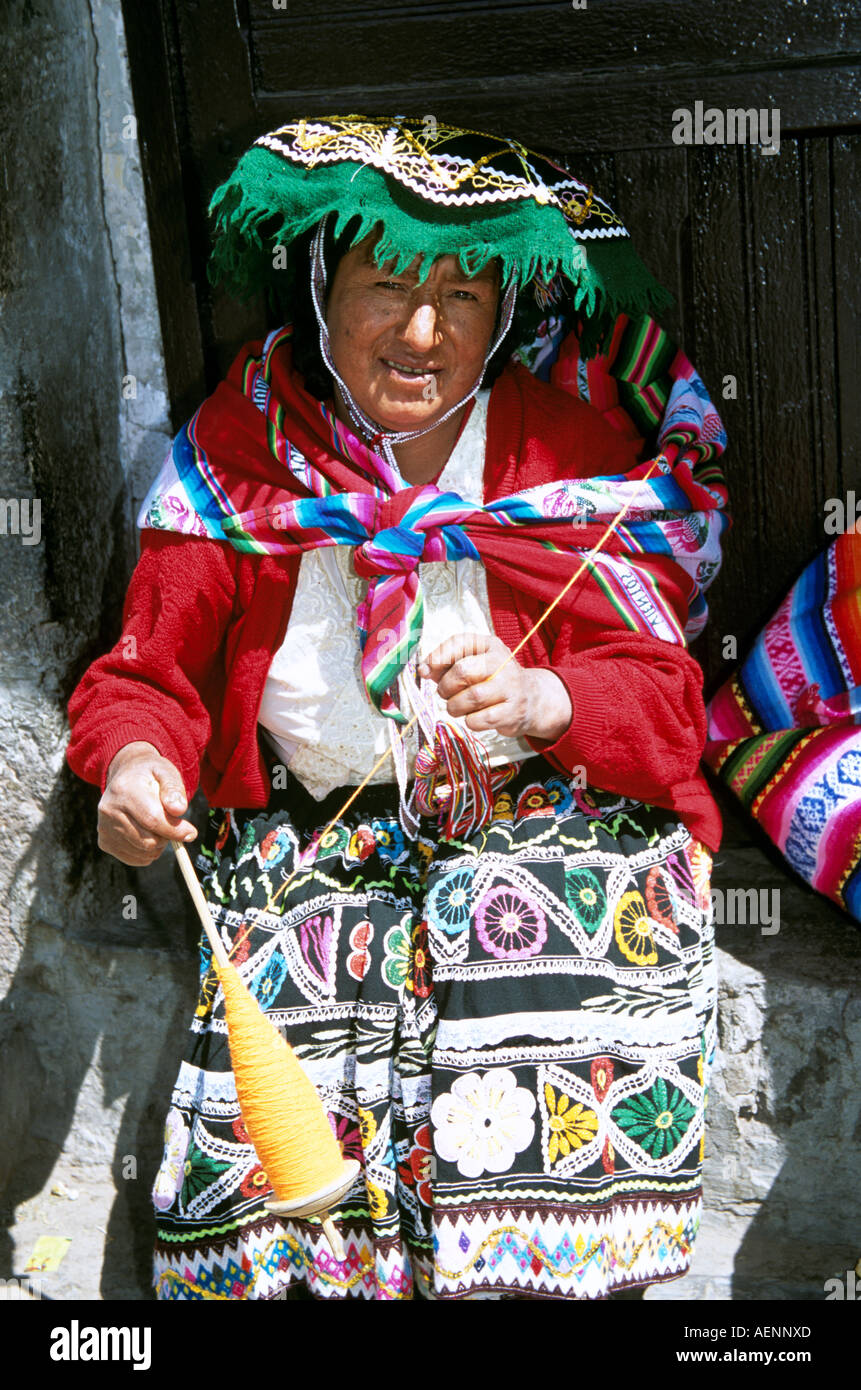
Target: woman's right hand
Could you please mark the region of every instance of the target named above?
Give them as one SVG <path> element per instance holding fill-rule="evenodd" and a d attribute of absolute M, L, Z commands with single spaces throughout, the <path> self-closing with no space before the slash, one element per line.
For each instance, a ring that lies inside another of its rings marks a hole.
<path fill-rule="evenodd" d="M 98 841 L 100 848 L 130 866 L 139 867 L 151 864 L 160 856 L 169 841 L 191 841 L 198 835 L 193 825 L 183 818 L 188 802 L 181 776 L 176 767 L 147 742 L 136 742 L 124 746 L 114 757 L 109 768 L 104 792 L 98 807 Z"/>

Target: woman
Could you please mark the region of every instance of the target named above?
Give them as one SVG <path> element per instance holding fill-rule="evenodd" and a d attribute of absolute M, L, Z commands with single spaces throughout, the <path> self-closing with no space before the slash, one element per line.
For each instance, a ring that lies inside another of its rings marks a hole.
<path fill-rule="evenodd" d="M 127 864 L 142 865 L 196 832 L 183 815 L 199 779 L 213 809 L 197 863 L 223 939 L 254 995 L 286 1033 L 319 1091 L 345 1154 L 359 1158 L 364 1172 L 337 1211 L 348 1258 L 336 1264 L 316 1223 L 279 1221 L 264 1208 L 269 1185 L 245 1133 L 230 1069 L 221 996 L 203 943 L 200 999 L 167 1121 L 165 1155 L 155 1186 L 158 1296 L 273 1298 L 303 1286 L 319 1298 L 604 1297 L 685 1272 L 699 1219 L 704 1100 L 715 1029 L 707 872 L 721 829 L 698 765 L 705 729 L 700 672 L 683 641 L 705 618 L 700 588 L 715 573 L 725 494 L 713 465 L 723 432 L 692 369 L 641 311 L 660 299 L 613 212 L 568 174 L 513 143 L 461 131 L 352 117 L 294 124 L 259 140 L 218 195 L 217 265 L 251 289 L 285 264 L 292 325 L 241 352 L 229 376 L 180 434 L 142 510 L 142 556 L 131 582 L 121 643 L 88 671 L 70 703 L 72 768 L 101 787 L 99 844 Z M 636 461 L 665 402 L 658 464 Z M 532 375 L 552 361 L 559 390 Z M 607 525 L 627 505 L 626 527 Z"/>

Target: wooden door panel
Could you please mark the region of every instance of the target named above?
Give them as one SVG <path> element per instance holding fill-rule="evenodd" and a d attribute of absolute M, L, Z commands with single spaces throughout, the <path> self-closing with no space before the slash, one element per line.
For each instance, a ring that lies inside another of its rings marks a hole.
<path fill-rule="evenodd" d="M 836 319 L 835 336 L 837 354 L 839 443 L 842 468 L 841 491 L 855 488 L 861 501 L 861 340 L 861 290 L 859 236 L 861 209 L 861 136 L 839 137 L 832 142 L 834 195 L 833 245 L 834 265 L 833 301 Z"/>
<path fill-rule="evenodd" d="M 383 88 L 397 84 L 413 91 L 413 103 L 441 77 L 459 79 L 464 86 L 500 77 L 527 77 L 542 83 L 550 72 L 585 74 L 590 81 L 612 77 L 623 82 L 643 77 L 669 91 L 682 76 L 695 74 L 701 87 L 705 79 L 777 67 L 786 73 L 835 60 L 857 63 L 861 50 L 861 14 L 856 4 L 757 3 L 728 5 L 726 0 L 589 0 L 584 10 L 565 3 L 483 3 L 479 0 L 451 0 L 447 3 L 367 5 L 366 0 L 344 0 L 322 7 L 314 0 L 292 0 L 280 10 L 269 0 L 250 0 L 243 10 L 253 59 L 255 88 L 262 93 L 314 93 L 352 87 Z"/>

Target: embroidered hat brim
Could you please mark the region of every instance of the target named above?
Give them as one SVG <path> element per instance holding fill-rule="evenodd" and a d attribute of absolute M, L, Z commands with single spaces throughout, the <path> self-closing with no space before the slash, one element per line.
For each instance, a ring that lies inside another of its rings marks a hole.
<path fill-rule="evenodd" d="M 282 269 L 294 239 L 332 213 L 337 235 L 355 218 L 354 244 L 378 227 L 375 255 L 378 264 L 394 260 L 393 274 L 418 260 L 423 279 L 438 256 L 456 255 L 467 274 L 477 273 L 491 258 L 500 261 L 504 284 L 514 276 L 521 286 L 534 284 L 538 316 L 555 297 L 583 323 L 592 346 L 620 313 L 658 315 L 672 299 L 641 262 L 620 219 L 593 190 L 550 161 L 512 141 L 423 120 L 350 116 L 298 121 L 259 138 L 212 197 L 210 209 L 216 220 L 210 275 L 242 299 L 271 289 L 280 247 Z"/>

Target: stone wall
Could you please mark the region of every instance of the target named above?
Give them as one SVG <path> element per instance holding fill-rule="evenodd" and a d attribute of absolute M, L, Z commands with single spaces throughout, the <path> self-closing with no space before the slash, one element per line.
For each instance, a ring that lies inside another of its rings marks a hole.
<path fill-rule="evenodd" d="M 146 880 L 109 862 L 94 845 L 96 795 L 64 768 L 65 701 L 86 665 L 115 638 L 134 553 L 133 502 L 163 457 L 170 431 L 138 152 L 118 0 L 9 0 L 0 37 L 0 139 L 3 190 L 0 202 L 0 551 L 0 990 L 5 997 L 0 1008 L 0 1186 L 6 1222 L 28 1210 L 63 1168 L 71 1190 L 99 1189 L 103 1224 L 144 1190 L 158 1148 L 165 1080 L 142 1133 L 164 1036 L 176 1037 L 181 990 L 192 988 L 193 963 L 183 951 L 184 902 L 163 870 Z M 129 1293 L 138 1287 L 125 1237 L 107 1247 L 118 1272 L 116 1287 Z M 0 1276 L 20 1272 L 29 1252 L 0 1236 Z M 136 1155 L 141 1179 L 121 1183 L 114 1203 L 112 1174 L 115 1158 Z M 68 1287 L 99 1291 L 102 1249 L 92 1268 L 79 1269 Z M 47 1213 L 45 1229 L 60 1235 L 78 1208 L 63 1204 Z"/>
<path fill-rule="evenodd" d="M 8 507 L 0 547 L 0 985 L 0 1190 L 7 1230 L 0 1244 L 0 1277 L 20 1273 L 38 1234 L 70 1235 L 69 1254 L 44 1289 L 54 1297 L 136 1298 L 148 1293 L 151 1232 L 148 1191 L 160 1152 L 163 1117 L 196 987 L 195 925 L 168 861 L 139 875 L 103 858 L 95 848 L 95 795 L 64 769 L 65 701 L 86 664 L 113 640 L 134 551 L 133 512 L 165 450 L 169 430 L 150 253 L 118 0 L 9 0 L 1 50 L 0 128 L 4 192 L 0 204 L 0 499 L 18 501 L 17 530 Z M 721 1050 L 709 1110 L 706 1220 L 691 1275 L 649 1293 L 649 1298 L 822 1298 L 824 1280 L 852 1268 L 861 1253 L 857 1167 L 861 957 L 857 929 L 828 904 L 793 882 L 740 821 L 734 821 L 714 879 L 718 886 L 780 891 L 780 931 L 764 933 L 757 925 L 720 926 Z"/>

